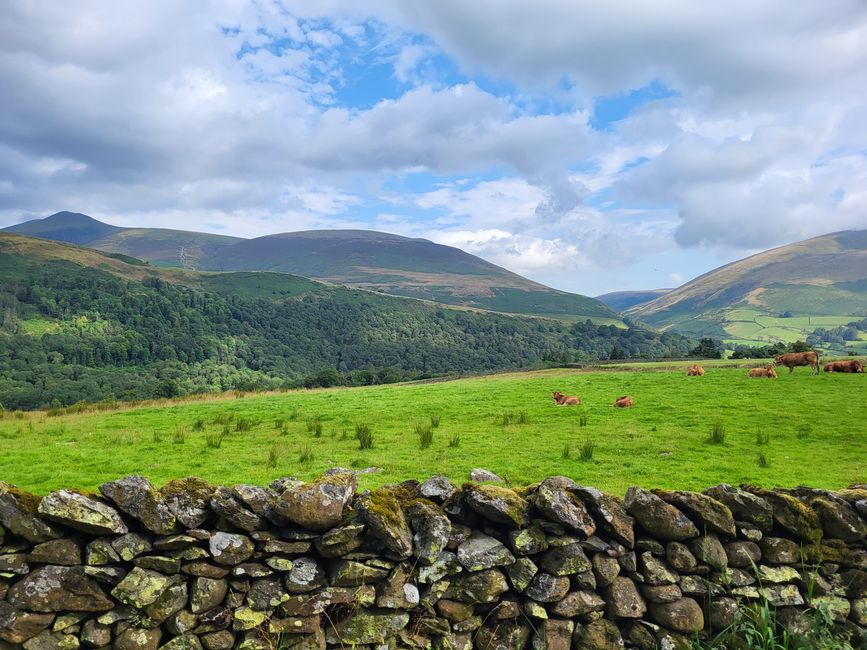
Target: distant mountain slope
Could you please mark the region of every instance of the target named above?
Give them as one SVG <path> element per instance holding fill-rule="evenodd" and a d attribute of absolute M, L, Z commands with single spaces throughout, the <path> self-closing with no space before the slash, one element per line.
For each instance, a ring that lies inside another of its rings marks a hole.
<path fill-rule="evenodd" d="M 591 318 L 600 322 L 619 323 L 620 318 L 616 311 L 593 298 L 556 290 L 532 281 L 456 248 L 386 233 L 358 230 L 326 230 L 285 233 L 250 239 L 243 239 L 212 234 L 149 228 L 125 229 L 107 225 L 82 215 L 59 213 L 46 219 L 10 227 L 5 230 L 66 242 L 70 228 L 79 234 L 73 242 L 104 251 L 118 252 L 145 260 L 157 265 L 216 271 L 268 271 L 294 274 L 310 278 L 394 295 L 425 299 L 443 303 L 501 312 L 543 316 L 573 321 Z M 88 228 L 83 227 L 81 218 L 88 220 Z"/>
<path fill-rule="evenodd" d="M 335 286 L 283 273 L 257 272 L 205 272 L 155 266 L 128 256 L 9 233 L 0 233 L 0 403 L 6 408 L 31 408 L 104 399 L 138 399 L 198 392 L 321 385 L 382 383 L 440 374 L 489 371 L 603 358 L 680 356 L 688 351 L 693 343 L 677 334 L 662 334 L 643 327 L 621 328 L 583 322 L 571 323 L 470 310 Z"/>
<path fill-rule="evenodd" d="M 627 313 L 653 325 L 696 335 L 713 335 L 725 338 L 761 341 L 782 339 L 826 325 L 833 325 L 867 315 L 867 230 L 833 233 L 769 250 L 711 271 L 652 301 L 632 308 Z M 779 331 L 781 327 L 793 332 Z"/>
<path fill-rule="evenodd" d="M 596 299 L 602 302 L 618 312 L 622 312 L 628 309 L 655 299 L 673 290 L 669 288 L 663 289 L 628 291 L 618 291 L 596 296 Z"/>

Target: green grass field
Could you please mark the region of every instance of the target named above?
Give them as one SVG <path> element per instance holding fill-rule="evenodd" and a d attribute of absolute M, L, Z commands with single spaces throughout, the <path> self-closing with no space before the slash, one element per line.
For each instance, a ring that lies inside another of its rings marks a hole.
<path fill-rule="evenodd" d="M 279 476 L 314 477 L 333 464 L 348 467 L 382 466 L 384 472 L 360 477 L 362 487 L 443 473 L 458 482 L 466 480 L 469 469 L 482 466 L 505 476 L 513 484 L 527 484 L 549 475 L 562 474 L 621 496 L 628 485 L 696 489 L 722 482 L 782 486 L 802 484 L 832 489 L 867 480 L 867 375 L 812 375 L 803 367 L 774 381 L 748 379 L 744 368 L 721 362 L 706 364 L 709 373 L 703 378 L 686 378 L 683 364 L 630 365 L 591 371 L 553 370 L 435 383 L 215 397 L 135 406 L 104 411 L 51 416 L 45 413 L 6 413 L 0 421 L 0 479 L 42 494 L 61 487 L 92 488 L 105 481 L 131 473 L 142 473 L 158 484 L 192 473 L 221 484 L 266 483 Z M 555 407 L 549 397 L 552 389 L 582 396 L 581 407 Z M 416 425 L 430 425 L 432 415 L 441 418 L 429 447 L 421 450 Z M 361 451 L 355 436 L 355 424 L 368 424 L 374 435 L 374 448 Z M 629 393 L 636 399 L 634 409 L 616 410 L 610 405 L 617 396 Z M 713 444 L 706 440 L 717 422 L 725 428 L 724 444 Z M 581 460 L 582 447 L 592 443 L 592 458 Z M 768 444 L 757 445 L 758 432 L 769 436 Z"/>

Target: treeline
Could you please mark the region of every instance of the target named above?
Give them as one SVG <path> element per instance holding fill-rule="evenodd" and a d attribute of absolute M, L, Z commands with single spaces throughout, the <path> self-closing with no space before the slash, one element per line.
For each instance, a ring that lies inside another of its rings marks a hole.
<path fill-rule="evenodd" d="M 771 344 L 763 346 L 754 346 L 736 345 L 731 359 L 762 359 L 771 358 L 778 355 L 789 353 L 805 352 L 812 349 L 810 342 L 798 341 L 787 343 L 781 341 Z"/>
<path fill-rule="evenodd" d="M 661 334 L 633 324 L 627 329 L 584 322 L 574 324 L 438 308 L 430 304 L 337 288 L 323 288 L 298 298 L 279 301 L 208 293 L 152 278 L 137 282 L 123 280 L 105 271 L 58 262 L 31 266 L 22 278 L 0 284 L 0 406 L 27 409 L 113 399 L 141 399 L 220 391 L 385 383 L 422 377 L 579 362 L 622 355 L 626 358 L 654 358 L 685 355 L 691 347 L 688 340 L 676 334 Z"/>

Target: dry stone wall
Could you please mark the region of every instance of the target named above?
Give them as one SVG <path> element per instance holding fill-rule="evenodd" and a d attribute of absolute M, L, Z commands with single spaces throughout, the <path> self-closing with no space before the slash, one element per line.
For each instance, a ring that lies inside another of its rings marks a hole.
<path fill-rule="evenodd" d="M 731 624 L 742 602 L 767 600 L 794 632 L 804 628 L 811 609 L 825 611 L 855 647 L 863 646 L 867 624 L 867 552 L 865 548 L 866 486 L 834 492 L 808 489 L 776 490 L 720 485 L 699 493 L 630 488 L 623 500 L 557 476 L 521 490 L 473 483 L 457 487 L 441 476 L 358 493 L 355 474 L 337 469 L 309 483 L 283 478 L 267 486 L 216 487 L 196 477 L 173 481 L 158 490 L 143 477 L 132 476 L 101 485 L 97 494 L 62 489 L 41 498 L 0 482 L 0 650 L 22 647 L 31 650 L 94 648 L 197 650 L 352 647 L 357 648 L 689 648 L 692 639 Z"/>

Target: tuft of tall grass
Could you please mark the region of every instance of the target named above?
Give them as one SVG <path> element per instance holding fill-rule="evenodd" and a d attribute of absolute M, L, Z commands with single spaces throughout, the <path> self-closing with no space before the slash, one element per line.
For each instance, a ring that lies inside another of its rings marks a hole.
<path fill-rule="evenodd" d="M 711 444 L 724 444 L 726 436 L 726 430 L 724 425 L 720 422 L 715 422 L 707 439 L 707 442 Z"/>
<path fill-rule="evenodd" d="M 766 468 L 770 466 L 770 462 L 769 461 L 764 453 L 759 453 L 757 458 L 757 462 L 758 466 L 762 468 Z"/>
<path fill-rule="evenodd" d="M 433 438 L 433 430 L 431 426 L 426 424 L 415 424 L 415 432 L 419 440 L 419 445 L 421 450 L 427 449 L 432 444 Z"/>
<path fill-rule="evenodd" d="M 285 422 L 286 422 L 285 418 L 277 418 L 275 419 L 274 428 L 276 430 L 280 430 L 284 428 L 285 426 Z"/>
<path fill-rule="evenodd" d="M 461 439 L 459 435 L 456 433 L 449 438 L 448 447 L 455 448 L 459 447 Z"/>
<path fill-rule="evenodd" d="M 186 429 L 183 427 L 176 427 L 173 437 L 173 443 L 178 444 L 182 444 L 185 442 L 187 433 Z"/>
<path fill-rule="evenodd" d="M 763 432 L 760 430 L 756 430 L 756 445 L 761 446 L 769 444 L 769 440 L 770 438 L 769 433 Z"/>
<path fill-rule="evenodd" d="M 502 426 L 507 426 L 513 424 L 522 425 L 526 425 L 530 423 L 529 416 L 527 411 L 511 412 L 513 411 L 504 411 L 500 419 Z"/>
<path fill-rule="evenodd" d="M 319 416 L 313 416 L 315 417 L 308 418 L 306 422 L 307 431 L 313 434 L 314 437 L 321 437 L 322 433 L 323 427 L 321 420 Z"/>
<path fill-rule="evenodd" d="M 579 414 L 579 427 L 583 427 L 587 426 L 588 419 L 587 412 L 583 412 Z"/>
<path fill-rule="evenodd" d="M 204 430 L 205 426 L 205 423 L 203 418 L 199 417 L 195 421 L 192 427 L 193 431 L 200 431 Z"/>
<path fill-rule="evenodd" d="M 268 456 L 267 465 L 270 468 L 276 468 L 278 464 L 279 456 L 279 452 L 276 444 L 271 446 Z"/>
<path fill-rule="evenodd" d="M 152 441 L 155 443 L 161 443 L 162 441 L 162 432 L 158 429 L 154 429 L 152 432 Z"/>
<path fill-rule="evenodd" d="M 234 413 L 230 412 L 226 413 L 219 413 L 213 418 L 213 423 L 219 425 L 227 425 L 234 420 Z"/>
<path fill-rule="evenodd" d="M 568 442 L 566 443 L 565 443 L 563 448 L 561 452 L 561 457 L 564 459 L 570 459 L 571 457 L 571 446 Z"/>
<path fill-rule="evenodd" d="M 592 460 L 595 444 L 589 440 L 584 442 L 580 449 L 579 454 L 580 460 L 584 461 L 588 461 Z"/>
<path fill-rule="evenodd" d="M 804 439 L 809 438 L 812 432 L 812 427 L 809 425 L 803 425 L 798 428 L 797 437 L 800 439 Z"/>
<path fill-rule="evenodd" d="M 220 433 L 209 433 L 205 435 L 206 447 L 212 449 L 220 449 L 224 436 Z"/>
<path fill-rule="evenodd" d="M 355 436 L 359 443 L 359 449 L 372 449 L 374 445 L 374 436 L 371 428 L 368 424 L 356 423 L 355 428 Z"/>
<path fill-rule="evenodd" d="M 314 459 L 314 454 L 312 450 L 309 446 L 305 445 L 300 449 L 298 461 L 300 465 L 307 464 L 311 463 Z"/>
<path fill-rule="evenodd" d="M 431 427 L 435 428 L 439 427 L 441 419 L 441 415 L 438 413 L 436 414 L 432 414 L 430 417 L 430 421 Z"/>
<path fill-rule="evenodd" d="M 251 430 L 253 425 L 253 421 L 247 418 L 242 417 L 238 418 L 235 424 L 235 430 L 238 432 L 247 432 Z"/>
<path fill-rule="evenodd" d="M 297 407 L 293 407 L 291 411 L 289 412 L 288 419 L 291 421 L 295 421 L 299 418 L 300 414 L 299 410 Z"/>

